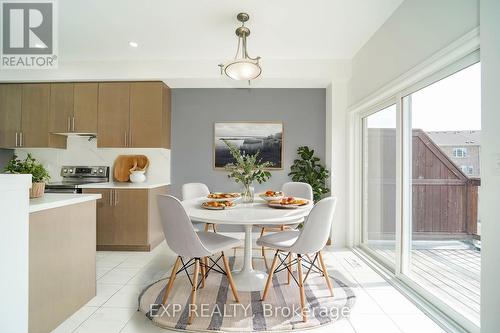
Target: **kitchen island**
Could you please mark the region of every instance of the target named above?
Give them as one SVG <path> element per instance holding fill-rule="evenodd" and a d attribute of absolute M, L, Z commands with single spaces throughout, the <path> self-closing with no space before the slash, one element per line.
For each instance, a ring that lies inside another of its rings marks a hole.
<path fill-rule="evenodd" d="M 29 332 L 50 332 L 62 322 L 84 305 L 96 295 L 96 280 L 95 269 L 96 247 L 96 201 L 102 197 L 98 194 L 58 194 L 46 193 L 42 198 L 32 199 L 29 204 Z"/>

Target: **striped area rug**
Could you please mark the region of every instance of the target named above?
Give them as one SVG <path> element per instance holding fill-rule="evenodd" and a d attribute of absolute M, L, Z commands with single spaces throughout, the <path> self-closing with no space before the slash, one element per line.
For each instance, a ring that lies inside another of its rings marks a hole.
<path fill-rule="evenodd" d="M 158 281 L 145 288 L 139 298 L 139 309 L 156 325 L 163 328 L 196 332 L 278 332 L 298 330 L 302 330 L 330 324 L 337 320 L 347 317 L 355 302 L 355 296 L 352 290 L 333 272 L 334 297 L 331 298 L 323 276 L 311 272 L 306 281 L 305 287 L 306 301 L 309 315 L 306 323 L 302 322 L 299 291 L 298 287 L 292 279 L 290 285 L 287 284 L 287 275 L 285 270 L 276 274 L 273 278 L 273 284 L 265 301 L 260 302 L 262 291 L 246 292 L 239 291 L 240 303 L 235 303 L 226 276 L 212 271 L 207 278 L 205 287 L 197 291 L 196 308 L 191 309 L 195 315 L 191 325 L 187 325 L 189 310 L 191 286 L 187 277 L 184 272 L 178 275 L 166 305 L 160 306 L 168 278 Z M 230 263 L 232 267 L 241 267 L 242 257 L 230 257 Z M 254 264 L 256 269 L 265 270 L 263 260 L 255 260 Z"/>

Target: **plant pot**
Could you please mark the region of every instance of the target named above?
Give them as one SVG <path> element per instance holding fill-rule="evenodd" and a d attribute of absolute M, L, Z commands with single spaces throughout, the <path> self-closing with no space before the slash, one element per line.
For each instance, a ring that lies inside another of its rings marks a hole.
<path fill-rule="evenodd" d="M 131 171 L 130 176 L 130 181 L 134 183 L 142 183 L 146 180 L 145 171 L 146 170 L 134 170 L 136 171 Z"/>
<path fill-rule="evenodd" d="M 43 182 L 39 182 L 35 183 L 32 183 L 32 186 L 30 190 L 30 199 L 42 197 L 44 193 L 45 187 L 45 183 Z"/>

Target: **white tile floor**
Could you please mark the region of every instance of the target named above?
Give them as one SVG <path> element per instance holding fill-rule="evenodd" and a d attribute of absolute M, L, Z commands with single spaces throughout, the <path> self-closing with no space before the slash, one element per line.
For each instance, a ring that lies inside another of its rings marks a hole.
<path fill-rule="evenodd" d="M 57 328 L 54 332 L 131 333 L 164 333 L 169 331 L 153 326 L 143 314 L 136 311 L 138 294 L 145 286 L 163 277 L 175 258 L 164 243 L 150 253 L 126 252 L 97 252 L 97 296 Z M 324 328 L 307 331 L 313 333 L 331 332 L 342 333 L 389 332 L 408 333 L 419 332 L 436 333 L 444 331 L 389 284 L 349 250 L 336 250 L 332 252 L 325 252 L 325 261 L 330 270 L 351 286 L 357 297 L 349 320 L 342 320 Z"/>

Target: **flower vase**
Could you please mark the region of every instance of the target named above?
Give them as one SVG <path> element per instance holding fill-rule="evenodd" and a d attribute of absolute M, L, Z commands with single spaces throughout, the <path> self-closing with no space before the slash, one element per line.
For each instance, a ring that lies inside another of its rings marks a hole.
<path fill-rule="evenodd" d="M 253 203 L 254 201 L 254 187 L 249 184 L 248 185 L 244 185 L 244 187 L 242 195 L 242 202 L 245 203 Z"/>

